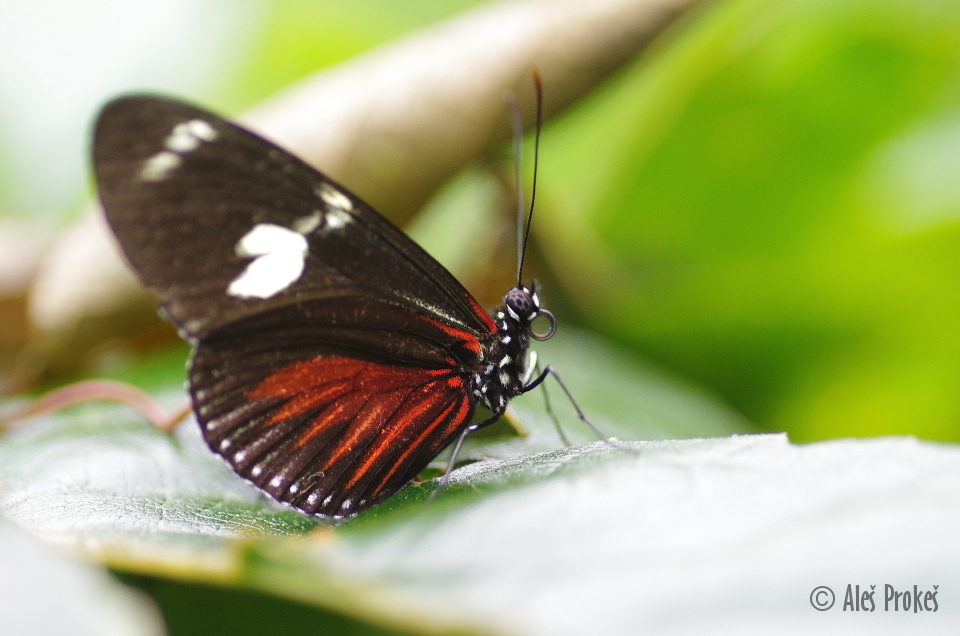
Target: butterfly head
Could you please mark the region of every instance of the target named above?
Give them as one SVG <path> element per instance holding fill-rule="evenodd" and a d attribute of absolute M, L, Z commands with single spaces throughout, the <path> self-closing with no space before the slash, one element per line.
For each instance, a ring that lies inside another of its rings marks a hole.
<path fill-rule="evenodd" d="M 531 337 L 537 340 L 546 340 L 553 336 L 557 327 L 555 318 L 551 312 L 542 308 L 540 304 L 538 284 L 535 280 L 530 287 L 523 285 L 511 289 L 504 298 L 507 312 L 510 317 L 519 323 L 527 330 Z M 549 322 L 548 329 L 544 332 L 535 331 L 532 324 L 535 319 L 542 316 Z"/>

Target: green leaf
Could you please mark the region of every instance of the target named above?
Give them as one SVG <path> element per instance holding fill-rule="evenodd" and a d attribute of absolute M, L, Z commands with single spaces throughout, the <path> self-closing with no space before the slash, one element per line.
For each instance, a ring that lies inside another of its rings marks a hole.
<path fill-rule="evenodd" d="M 150 543 L 208 542 L 212 538 L 298 533 L 317 525 L 294 511 L 278 507 L 235 475 L 228 466 L 205 447 L 194 423 L 181 424 L 173 437 L 154 429 L 122 406 L 90 404 L 41 421 L 0 439 L 0 478 L 5 486 L 0 503 L 0 512 L 46 537 L 101 541 L 104 537 L 147 538 Z M 691 389 L 616 352 L 595 339 L 575 332 L 563 334 L 563 344 L 552 344 L 543 355 L 562 368 L 569 368 L 567 381 L 594 422 L 607 433 L 626 439 L 728 434 L 746 427 L 740 418 Z M 528 437 L 503 442 L 503 435 L 482 436 L 469 447 L 470 457 L 519 457 L 538 450 L 558 448 L 560 442 L 538 396 L 527 395 L 518 404 L 519 422 Z M 572 441 L 596 439 L 578 420 L 562 394 L 553 387 L 552 400 Z M 163 402 L 176 403 L 186 399 L 180 392 L 160 395 Z M 179 376 L 178 364 L 170 370 Z"/>
<path fill-rule="evenodd" d="M 153 544 L 157 549 L 200 550 L 219 545 L 219 538 L 298 533 L 314 527 L 316 523 L 291 510 L 275 509 L 204 447 L 196 425 L 183 425 L 171 436 L 153 428 L 128 409 L 112 405 L 85 405 L 0 438 L 0 480 L 3 484 L 0 513 L 43 537 L 122 553 L 125 545 Z"/>
<path fill-rule="evenodd" d="M 416 633 L 564 633 L 709 632 L 711 625 L 741 631 L 757 624 L 781 624 L 785 617 L 808 629 L 837 626 L 809 607 L 808 595 L 815 585 L 841 586 L 852 581 L 958 587 L 960 575 L 944 565 L 957 557 L 954 538 L 960 530 L 960 508 L 954 495 L 960 487 L 960 450 L 903 438 L 793 446 L 777 435 L 634 442 L 638 456 L 615 450 L 599 441 L 541 452 L 521 452 L 521 441 L 509 453 L 495 440 L 503 458 L 475 462 L 453 472 L 449 488 L 427 504 L 433 483 L 409 487 L 384 504 L 336 527 L 278 508 L 241 481 L 203 447 L 196 426 L 183 426 L 173 439 L 156 432 L 118 407 L 90 407 L 45 421 L 0 438 L 0 512 L 31 532 L 77 547 L 123 571 L 238 590 L 238 596 L 256 592 L 342 615 L 349 625 L 370 625 Z M 639 371 L 599 344 L 571 337 L 577 345 L 548 353 L 575 359 L 588 346 L 599 355 L 584 358 L 567 380 L 599 408 L 593 418 L 628 429 L 648 420 L 668 429 L 677 421 L 661 421 L 656 412 L 675 401 L 669 412 L 714 415 L 715 423 L 740 421 L 709 401 L 649 370 Z M 548 422 L 534 422 L 531 447 L 551 431 Z M 605 383 L 600 368 L 616 370 L 621 382 Z M 600 383 L 608 394 L 589 397 Z M 697 612 L 682 610 L 695 601 Z"/>
<path fill-rule="evenodd" d="M 317 567 L 342 580 L 374 582 L 389 603 L 403 603 L 409 612 L 429 613 L 433 607 L 470 616 L 491 631 L 556 634 L 611 633 L 776 633 L 789 623 L 797 633 L 841 630 L 851 616 L 841 611 L 845 584 L 931 588 L 960 585 L 955 537 L 960 528 L 960 506 L 955 495 L 960 487 L 960 449 L 903 438 L 792 445 L 781 435 L 758 435 L 711 439 L 637 443 L 639 457 L 616 452 L 597 443 L 522 458 L 474 464 L 455 472 L 454 487 L 436 505 L 386 524 L 345 526 L 338 541 L 318 546 L 286 546 L 287 558 L 273 553 L 273 559 Z M 833 585 L 839 601 L 832 615 L 811 610 L 809 594 L 816 585 Z M 925 617 L 931 630 L 948 634 L 950 621 L 945 614 Z M 921 616 L 882 616 L 896 630 Z"/>
<path fill-rule="evenodd" d="M 28 424 L 0 438 L 0 513 L 39 537 L 75 547 L 121 571 L 145 576 L 257 590 L 271 596 L 298 600 L 360 621 L 413 631 L 488 630 L 461 612 L 393 605 L 393 591 L 326 573 L 326 565 L 287 562 L 292 556 L 287 546 L 322 545 L 341 536 L 327 521 L 309 518 L 275 503 L 235 475 L 227 465 L 206 448 L 194 423 L 183 423 L 172 436 L 154 429 L 127 408 L 110 404 L 88 404 Z M 713 400 L 587 335 L 566 329 L 542 351 L 543 359 L 556 364 L 592 419 L 601 429 L 624 438 L 727 434 L 745 427 L 742 420 Z M 606 462 L 610 454 L 589 445 L 561 451 L 555 428 L 543 412 L 541 398 L 533 394 L 518 401 L 515 420 L 527 435 L 521 439 L 507 426 L 473 441 L 467 453 L 475 458 L 510 457 L 514 467 L 529 471 L 513 480 L 518 484 L 541 478 L 547 457 L 558 457 L 573 470 L 582 456 Z M 474 496 L 455 471 L 454 485 L 430 506 L 423 503 L 433 484 L 407 488 L 389 501 L 346 524 L 368 533 L 391 532 L 390 528 L 419 518 L 436 520 L 470 502 Z M 139 361 L 152 385 L 181 383 L 182 365 L 174 355 L 161 354 L 158 363 Z M 576 441 L 592 438 L 554 385 L 551 398 L 568 435 Z M 183 606 L 185 589 L 130 579 L 174 608 Z M 167 390 L 157 395 L 162 402 L 175 405 L 186 399 L 182 391 Z M 472 464 L 472 472 L 490 460 Z M 614 461 L 627 456 L 615 452 Z"/>

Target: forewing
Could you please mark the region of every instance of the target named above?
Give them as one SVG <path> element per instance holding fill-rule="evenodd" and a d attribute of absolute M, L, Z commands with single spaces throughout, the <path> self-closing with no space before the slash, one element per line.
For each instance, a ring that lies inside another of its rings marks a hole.
<path fill-rule="evenodd" d="M 431 317 L 453 328 L 479 334 L 496 331 L 491 319 L 451 274 L 392 224 L 356 196 L 279 147 L 215 115 L 180 102 L 154 97 L 124 97 L 105 106 L 97 122 L 94 140 L 94 169 L 106 216 L 126 256 L 144 283 L 159 293 L 165 311 L 187 337 L 198 341 L 224 326 L 259 313 L 305 301 L 359 295 L 383 299 Z"/>

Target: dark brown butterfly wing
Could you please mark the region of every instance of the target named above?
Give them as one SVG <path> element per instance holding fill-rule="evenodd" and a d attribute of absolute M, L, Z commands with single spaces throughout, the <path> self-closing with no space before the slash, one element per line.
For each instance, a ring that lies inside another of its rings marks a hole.
<path fill-rule="evenodd" d="M 354 514 L 394 494 L 427 465 L 454 438 L 473 413 L 473 405 L 464 389 L 466 381 L 454 366 L 436 369 L 326 354 L 278 366 L 278 356 L 272 352 L 252 350 L 234 342 L 224 341 L 198 349 L 192 361 L 190 375 L 192 396 L 205 439 L 240 474 L 276 498 L 307 512 L 336 516 Z"/>
<path fill-rule="evenodd" d="M 177 101 L 154 97 L 125 97 L 107 104 L 96 123 L 93 148 L 95 176 L 107 218 L 128 260 L 145 285 L 156 291 L 167 314 L 186 336 L 199 340 L 219 327 L 253 314 L 307 300 L 355 292 L 387 299 L 476 334 L 495 330 L 492 321 L 461 284 L 409 237 L 356 196 L 279 147 L 211 113 Z"/>
<path fill-rule="evenodd" d="M 152 97 L 127 97 L 108 104 L 97 123 L 94 142 L 94 168 L 107 219 L 139 279 L 157 292 L 168 316 L 195 346 L 189 372 L 191 397 L 207 443 L 239 473 L 276 498 L 310 513 L 348 516 L 384 499 L 408 482 L 462 430 L 471 416 L 475 400 L 468 381 L 484 357 L 484 344 L 497 330 L 490 316 L 449 272 L 362 200 L 275 145 L 215 115 L 176 101 Z"/>
<path fill-rule="evenodd" d="M 469 379 L 462 369 L 467 359 L 479 360 L 479 344 L 466 332 L 454 339 L 448 326 L 402 308 L 364 297 L 340 297 L 313 301 L 256 315 L 228 325 L 207 336 L 198 346 L 190 362 L 190 389 L 197 417 L 208 445 L 229 462 L 235 471 L 277 498 L 306 512 L 333 515 L 352 515 L 392 495 L 418 473 L 454 438 L 471 417 L 474 404 L 467 391 Z"/>

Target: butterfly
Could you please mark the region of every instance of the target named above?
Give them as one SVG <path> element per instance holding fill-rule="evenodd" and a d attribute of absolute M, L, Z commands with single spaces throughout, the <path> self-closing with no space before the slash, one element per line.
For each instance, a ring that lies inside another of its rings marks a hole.
<path fill-rule="evenodd" d="M 501 417 L 509 400 L 538 386 L 553 370 L 549 367 L 533 378 L 533 355 L 527 356 L 531 339 L 546 340 L 557 330 L 554 316 L 541 306 L 538 285 L 517 284 L 491 314 L 436 260 L 355 194 L 271 142 L 212 113 L 177 100 L 153 96 L 125 96 L 104 106 L 94 127 L 93 164 L 102 208 L 128 262 L 143 284 L 159 295 L 161 310 L 193 348 L 188 367 L 190 398 L 206 444 L 239 474 L 275 498 L 309 514 L 347 518 L 385 500 L 414 479 L 442 450 L 454 443 L 454 457 L 467 434 Z M 487 419 L 472 422 L 478 404 L 492 413 Z M 532 323 L 545 318 L 548 329 L 538 333 Z"/>

